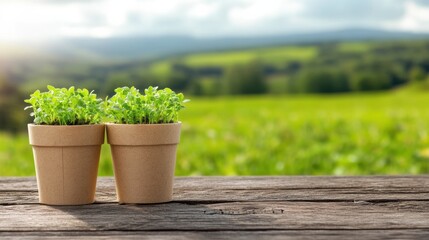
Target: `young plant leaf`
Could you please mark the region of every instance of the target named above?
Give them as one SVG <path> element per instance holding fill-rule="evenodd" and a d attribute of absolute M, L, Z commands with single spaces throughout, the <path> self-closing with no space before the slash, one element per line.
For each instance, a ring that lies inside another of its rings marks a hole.
<path fill-rule="evenodd" d="M 105 105 L 105 110 L 108 118 L 114 123 L 131 124 L 150 124 L 173 123 L 178 122 L 178 114 L 180 110 L 184 108 L 184 97 L 182 93 L 177 94 L 169 88 L 158 90 L 158 87 L 153 87 L 151 86 L 144 90 L 144 95 L 140 93 L 140 91 L 134 87 L 124 87 L 115 89 L 115 95 L 108 99 Z"/>
<path fill-rule="evenodd" d="M 48 92 L 41 92 L 38 90 L 31 94 L 29 99 L 23 101 L 31 105 L 23 109 L 26 110 L 32 108 L 33 112 L 29 114 L 34 117 L 34 124 L 57 125 L 72 125 L 95 124 L 100 123 L 104 115 L 103 110 L 103 102 L 101 99 L 97 99 L 96 95 L 86 89 L 75 89 L 73 86 L 68 89 L 64 88 L 56 88 L 48 84 Z"/>

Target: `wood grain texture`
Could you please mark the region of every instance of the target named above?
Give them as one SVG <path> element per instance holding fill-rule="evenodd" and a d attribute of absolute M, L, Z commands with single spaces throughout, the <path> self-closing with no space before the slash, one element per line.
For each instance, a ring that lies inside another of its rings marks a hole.
<path fill-rule="evenodd" d="M 129 230 L 134 231 L 145 230 L 149 231 L 196 230 L 257 230 L 338 229 L 429 229 L 429 202 L 410 202 L 406 201 L 373 204 L 363 203 L 341 202 L 247 202 L 204 204 L 186 204 L 176 203 L 153 205 L 132 205 L 100 204 L 77 207 L 57 207 L 37 205 L 16 205 L 2 206 L 0 216 L 0 231 L 10 231 L 14 230 L 25 231 L 55 231 L 98 230 L 109 231 L 118 230 L 125 231 Z"/>
<path fill-rule="evenodd" d="M 323 188 L 327 189 L 350 188 L 405 188 L 409 189 L 423 187 L 429 189 L 429 175 L 421 175 L 419 176 L 356 176 L 348 177 L 326 176 L 303 176 L 257 177 L 176 177 L 174 187 L 184 189 L 200 189 L 202 188 L 235 190 L 240 189 L 256 189 L 260 188 L 267 189 L 302 189 Z M 0 177 L 0 190 L 9 190 L 13 191 L 18 190 L 32 190 L 37 191 L 37 185 L 34 177 Z M 111 177 L 98 177 L 97 186 L 101 189 L 107 188 L 114 189 L 114 179 Z"/>
<path fill-rule="evenodd" d="M 429 200 L 429 177 L 424 176 L 416 177 L 228 177 L 210 177 L 176 178 L 174 189 L 174 201 L 181 202 L 222 202 L 245 201 L 364 201 L 373 202 L 407 200 Z M 0 178 L 0 204 L 33 204 L 38 203 L 37 186 L 34 178 Z M 114 182 L 112 178 L 99 178 L 97 186 L 97 193 L 96 198 L 98 202 L 112 203 L 117 201 L 115 193 Z"/>
<path fill-rule="evenodd" d="M 97 188 L 97 204 L 81 206 L 45 206 L 37 203 L 37 186 L 34 178 L 0 178 L 0 238 L 40 238 L 57 236 L 102 239 L 113 237 L 129 239 L 140 238 L 163 239 L 167 238 L 180 239 L 197 239 L 201 238 L 222 239 L 228 238 L 243 239 L 342 239 L 346 238 L 387 239 L 429 239 L 429 176 L 352 177 L 314 177 L 299 176 L 295 177 L 206 177 L 176 178 L 174 188 L 174 201 L 168 204 L 146 205 L 117 205 L 113 178 L 99 178 Z"/>
<path fill-rule="evenodd" d="M 377 202 L 390 201 L 407 200 L 412 201 L 429 200 L 429 192 L 427 188 L 415 188 L 411 189 L 401 188 L 388 188 L 384 189 L 364 188 L 359 190 L 350 188 L 338 189 L 286 189 L 282 190 L 270 189 L 241 190 L 209 189 L 183 189 L 175 188 L 173 200 L 176 202 L 199 202 L 201 203 L 249 201 L 261 202 L 268 201 L 360 201 Z M 11 204 L 34 204 L 38 203 L 38 196 L 36 191 L 16 191 L 12 192 L 6 191 L 0 191 L 0 205 Z M 97 203 L 113 203 L 117 201 L 114 189 L 110 190 L 98 190 L 96 196 Z"/>
<path fill-rule="evenodd" d="M 420 239 L 425 240 L 429 239 L 429 230 L 392 230 L 388 231 L 382 230 L 311 230 L 301 231 L 297 230 L 285 231 L 280 231 L 274 230 L 272 231 L 159 231 L 155 232 L 139 231 L 130 231 L 126 232 L 122 231 L 95 231 L 85 232 L 81 231 L 65 232 L 0 232 L 0 239 L 14 238 L 25 239 L 106 239 L 152 239 L 156 240 L 169 239 L 177 240 L 192 239 L 212 239 L 216 240 L 231 239 L 241 240 L 254 239 L 268 239 L 281 240 L 308 239 L 331 240 L 358 239 L 372 240 L 381 239 Z"/>

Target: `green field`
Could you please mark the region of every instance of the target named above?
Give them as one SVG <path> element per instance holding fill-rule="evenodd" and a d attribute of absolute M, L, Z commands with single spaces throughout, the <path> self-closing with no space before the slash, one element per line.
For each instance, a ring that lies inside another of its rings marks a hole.
<path fill-rule="evenodd" d="M 340 52 L 349 53 L 363 53 L 368 52 L 371 48 L 371 44 L 369 44 L 365 42 L 343 42 L 338 45 L 338 49 Z"/>
<path fill-rule="evenodd" d="M 285 47 L 278 47 L 233 51 L 214 53 L 205 53 L 193 54 L 185 57 L 184 62 L 187 65 L 193 67 L 227 66 L 237 64 L 244 64 L 256 60 L 260 60 L 264 62 L 274 64 L 279 62 L 282 63 L 292 60 L 297 61 L 305 61 L 314 58 L 317 54 L 317 48 L 312 46 L 301 47 L 287 46 Z"/>
<path fill-rule="evenodd" d="M 183 128 L 177 162 L 176 175 L 248 175 L 325 174 L 346 175 L 369 174 L 410 174 L 429 173 L 429 94 L 406 91 L 374 94 L 338 95 L 321 96 L 317 95 L 240 97 L 206 99 L 194 97 L 182 114 Z M 31 149 L 25 134 L 14 136 L 0 133 L 0 175 L 34 175 Z M 108 145 L 104 145 L 100 167 L 100 175 L 111 175 L 112 171 Z"/>
<path fill-rule="evenodd" d="M 205 67 L 217 67 L 224 68 L 235 65 L 247 64 L 253 61 L 260 61 L 266 64 L 277 66 L 281 66 L 289 61 L 304 62 L 315 58 L 318 53 L 318 48 L 314 46 L 284 46 L 280 47 L 276 47 L 256 48 L 252 49 L 202 53 L 189 54 L 181 57 L 176 57 L 169 60 L 160 60 L 150 65 L 150 72 L 156 76 L 164 79 L 170 73 L 172 64 L 177 63 L 183 64 L 188 67 L 194 68 Z M 353 46 L 358 44 L 366 46 L 366 43 L 351 43 L 351 46 L 345 45 L 346 50 L 353 47 L 352 52 L 357 47 Z"/>

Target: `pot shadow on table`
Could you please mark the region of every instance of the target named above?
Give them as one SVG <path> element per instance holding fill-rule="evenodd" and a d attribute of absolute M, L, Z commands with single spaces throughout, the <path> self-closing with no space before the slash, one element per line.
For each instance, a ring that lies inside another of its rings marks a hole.
<path fill-rule="evenodd" d="M 252 229 L 262 229 L 266 228 L 266 223 L 273 220 L 271 214 L 283 214 L 283 210 L 264 209 L 259 208 L 251 204 L 224 201 L 224 202 L 197 201 L 173 196 L 173 201 L 168 203 L 156 204 L 134 204 L 126 205 L 111 201 L 104 201 L 99 199 L 110 200 L 101 196 L 95 204 L 79 206 L 51 206 L 51 208 L 61 212 L 61 219 L 57 220 L 67 223 L 64 230 L 71 231 L 152 231 L 191 231 L 196 233 L 206 231 L 216 231 Z M 103 194 L 103 187 L 96 192 Z M 111 192 L 110 188 L 107 192 Z"/>

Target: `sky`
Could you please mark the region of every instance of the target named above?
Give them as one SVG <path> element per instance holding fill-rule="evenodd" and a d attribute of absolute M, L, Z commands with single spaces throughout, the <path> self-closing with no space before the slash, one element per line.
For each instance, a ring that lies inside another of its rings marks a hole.
<path fill-rule="evenodd" d="M 57 0 L 0 0 L 0 41 L 41 41 L 61 38 L 76 37 L 104 38 L 124 36 L 134 36 L 185 35 L 203 38 L 244 36 L 277 35 L 328 31 L 352 28 L 366 28 L 396 31 L 422 32 L 429 33 L 429 0 Z"/>

